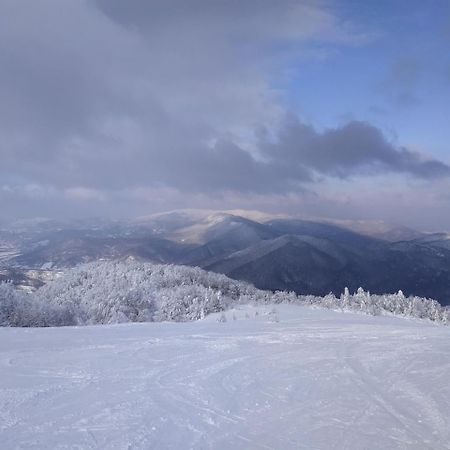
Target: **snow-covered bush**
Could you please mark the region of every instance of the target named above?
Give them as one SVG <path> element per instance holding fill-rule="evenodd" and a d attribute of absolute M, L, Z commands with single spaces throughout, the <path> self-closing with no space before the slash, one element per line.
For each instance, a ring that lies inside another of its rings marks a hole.
<path fill-rule="evenodd" d="M 149 263 L 101 261 L 87 264 L 68 271 L 61 277 L 50 282 L 31 295 L 18 291 L 9 283 L 0 284 L 0 326 L 52 326 L 157 321 L 188 321 L 201 319 L 210 313 L 223 311 L 240 304 L 265 304 L 294 303 L 337 310 L 354 311 L 373 315 L 387 314 L 421 318 L 445 324 L 450 324 L 450 309 L 442 307 L 437 301 L 416 297 L 406 298 L 402 292 L 390 295 L 373 295 L 361 289 L 351 295 L 347 288 L 340 297 L 330 294 L 323 297 L 299 295 L 281 291 L 273 292 L 259 290 L 247 283 L 233 280 L 223 275 L 185 266 L 157 265 Z"/>

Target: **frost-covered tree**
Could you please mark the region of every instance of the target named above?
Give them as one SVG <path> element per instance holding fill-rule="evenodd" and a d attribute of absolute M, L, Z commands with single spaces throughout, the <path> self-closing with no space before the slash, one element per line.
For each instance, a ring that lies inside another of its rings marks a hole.
<path fill-rule="evenodd" d="M 370 294 L 361 288 L 352 295 L 347 288 L 339 298 L 331 293 L 323 297 L 279 291 L 275 292 L 258 290 L 248 283 L 232 280 L 221 274 L 211 273 L 198 268 L 169 265 L 157 265 L 149 263 L 100 261 L 83 265 L 69 271 L 31 294 L 18 291 L 9 283 L 0 284 L 0 326 L 52 326 L 157 321 L 186 321 L 202 319 L 210 313 L 221 312 L 241 304 L 264 305 L 268 304 L 293 303 L 309 306 L 371 314 L 388 314 L 420 318 L 446 324 L 450 323 L 450 309 L 442 307 L 437 301 L 418 297 L 406 297 L 401 290 L 397 294 L 379 295 Z"/>

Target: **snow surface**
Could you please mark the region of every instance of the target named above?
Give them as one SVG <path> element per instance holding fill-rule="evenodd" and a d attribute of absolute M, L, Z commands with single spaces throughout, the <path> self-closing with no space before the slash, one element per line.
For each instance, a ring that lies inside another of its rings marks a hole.
<path fill-rule="evenodd" d="M 292 305 L 250 306 L 225 312 L 226 322 L 219 324 L 220 312 L 195 323 L 139 323 L 97 326 L 29 329 L 0 328 L 0 448 L 5 449 L 116 449 L 324 449 L 450 449 L 450 328 L 413 320 L 341 313 Z"/>

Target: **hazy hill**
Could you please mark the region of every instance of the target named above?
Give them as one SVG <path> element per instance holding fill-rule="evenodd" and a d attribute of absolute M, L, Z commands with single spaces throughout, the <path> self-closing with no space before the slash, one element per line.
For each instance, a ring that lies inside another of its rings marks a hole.
<path fill-rule="evenodd" d="M 292 289 L 298 293 L 324 295 L 330 291 L 340 292 L 347 286 L 353 290 L 362 286 L 374 292 L 389 292 L 401 290 L 408 294 L 433 297 L 445 304 L 450 304 L 450 241 L 446 233 L 426 234 L 378 223 L 313 221 L 254 212 L 233 211 L 182 210 L 161 214 L 156 214 L 130 221 L 114 222 L 84 221 L 73 223 L 40 220 L 22 223 L 1 233 L 0 264 L 5 268 L 25 269 L 32 268 L 62 268 L 99 259 L 134 259 L 144 261 L 193 265 L 224 273 L 231 277 L 249 281 L 264 289 Z M 394 236 L 403 237 L 399 240 L 392 240 Z"/>

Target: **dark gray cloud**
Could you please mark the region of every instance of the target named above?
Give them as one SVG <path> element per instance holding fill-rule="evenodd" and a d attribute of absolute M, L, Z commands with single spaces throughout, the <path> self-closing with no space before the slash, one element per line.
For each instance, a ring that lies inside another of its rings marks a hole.
<path fill-rule="evenodd" d="M 405 148 L 399 147 L 388 141 L 379 129 L 366 122 L 353 121 L 341 127 L 319 133 L 312 127 L 299 122 L 295 117 L 290 117 L 284 124 L 273 142 L 266 140 L 261 141 L 261 147 L 267 158 L 275 164 L 281 162 L 287 167 L 295 167 L 306 168 L 320 174 L 342 178 L 346 178 L 356 175 L 390 172 L 405 173 L 422 178 L 427 179 L 446 177 L 450 176 L 450 167 L 439 161 L 425 158 L 421 155 Z"/>

